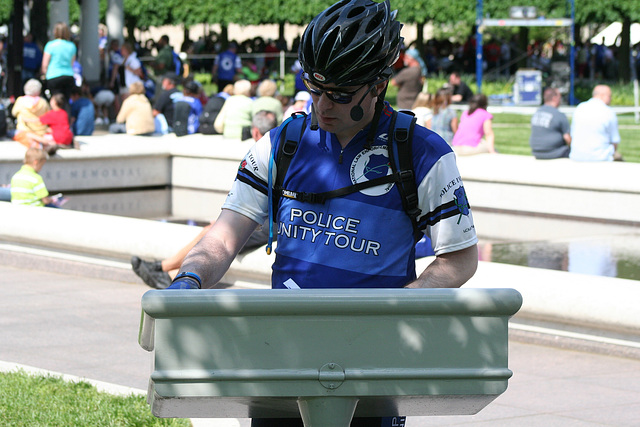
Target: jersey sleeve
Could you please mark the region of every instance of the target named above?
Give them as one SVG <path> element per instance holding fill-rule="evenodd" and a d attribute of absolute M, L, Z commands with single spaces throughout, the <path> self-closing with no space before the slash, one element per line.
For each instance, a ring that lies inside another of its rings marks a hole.
<path fill-rule="evenodd" d="M 611 118 L 609 123 L 610 129 L 610 133 L 611 143 L 616 144 L 620 143 L 621 140 L 618 127 L 618 122 L 617 117 L 615 113 L 613 110 L 609 110 L 611 113 Z"/>
<path fill-rule="evenodd" d="M 238 170 L 235 180 L 222 208 L 231 210 L 246 216 L 259 224 L 263 224 L 268 215 L 268 174 L 271 145 L 271 135 L 268 133 L 253 146 L 241 161 Z M 274 162 L 272 174 L 274 180 L 275 176 L 276 167 Z"/>
<path fill-rule="evenodd" d="M 34 197 L 36 200 L 40 200 L 50 195 L 46 187 L 42 177 L 40 175 L 36 175 L 37 179 L 37 180 L 33 188 L 34 192 Z"/>
<path fill-rule="evenodd" d="M 449 149 L 444 151 L 434 162 L 424 162 L 422 167 L 416 166 L 417 178 L 422 177 L 418 185 L 419 206 L 422 212 L 419 221 L 419 226 L 431 240 L 434 251 L 436 255 L 462 250 L 477 243 L 477 238 L 473 218 L 462 179 L 456 164 L 455 154 Z M 435 141 L 440 146 L 446 142 Z"/>
<path fill-rule="evenodd" d="M 559 113 L 560 115 L 561 126 L 561 130 L 563 134 L 569 134 L 570 132 L 570 124 L 565 114 Z"/>

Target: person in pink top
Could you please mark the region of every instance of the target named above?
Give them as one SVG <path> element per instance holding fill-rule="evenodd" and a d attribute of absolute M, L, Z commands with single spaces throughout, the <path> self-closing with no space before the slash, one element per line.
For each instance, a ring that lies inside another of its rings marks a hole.
<path fill-rule="evenodd" d="M 453 151 L 458 155 L 470 155 L 484 153 L 496 153 L 494 145 L 494 135 L 492 127 L 492 121 L 493 117 L 486 109 L 488 104 L 486 95 L 481 94 L 473 96 L 469 102 L 469 109 L 462 114 L 459 126 L 452 140 Z"/>

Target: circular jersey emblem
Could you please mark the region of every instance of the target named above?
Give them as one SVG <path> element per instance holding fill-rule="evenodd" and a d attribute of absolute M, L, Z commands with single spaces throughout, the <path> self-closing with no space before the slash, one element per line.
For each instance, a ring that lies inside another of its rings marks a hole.
<path fill-rule="evenodd" d="M 224 57 L 221 62 L 220 64 L 220 68 L 221 68 L 224 70 L 229 70 L 233 69 L 233 62 L 232 58 L 228 57 Z"/>
<path fill-rule="evenodd" d="M 313 73 L 313 77 L 317 80 L 321 82 L 324 82 L 326 79 L 326 77 L 319 73 L 315 72 Z"/>
<path fill-rule="evenodd" d="M 353 184 L 369 181 L 373 179 L 383 177 L 392 173 L 387 152 L 387 145 L 383 146 L 376 146 L 369 150 L 364 150 L 357 154 L 351 165 L 350 172 L 351 180 Z M 360 190 L 361 193 L 370 196 L 380 196 L 389 192 L 395 183 L 392 182 Z"/>

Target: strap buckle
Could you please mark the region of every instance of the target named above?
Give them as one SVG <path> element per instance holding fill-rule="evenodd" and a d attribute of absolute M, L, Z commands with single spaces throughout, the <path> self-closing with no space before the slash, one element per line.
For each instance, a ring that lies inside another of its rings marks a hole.
<path fill-rule="evenodd" d="M 406 182 L 414 179 L 414 175 L 412 170 L 402 170 L 397 172 L 398 176 L 400 182 Z"/>
<path fill-rule="evenodd" d="M 317 193 L 308 193 L 304 192 L 302 193 L 298 193 L 299 197 L 297 199 L 303 202 L 306 202 L 314 204 L 324 204 L 326 198 L 321 195 Z"/>

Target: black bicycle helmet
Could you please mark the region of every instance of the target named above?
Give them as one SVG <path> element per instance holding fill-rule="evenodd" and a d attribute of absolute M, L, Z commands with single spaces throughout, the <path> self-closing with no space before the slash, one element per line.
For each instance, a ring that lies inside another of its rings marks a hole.
<path fill-rule="evenodd" d="M 398 11 L 391 11 L 389 0 L 379 3 L 369 0 L 343 0 L 330 7 L 315 17 L 310 23 L 302 36 L 299 51 L 299 58 L 304 71 L 313 82 L 324 85 L 347 86 L 357 86 L 373 82 L 381 77 L 391 76 L 390 68 L 398 59 L 402 39 L 400 35 L 401 24 L 395 20 Z"/>

